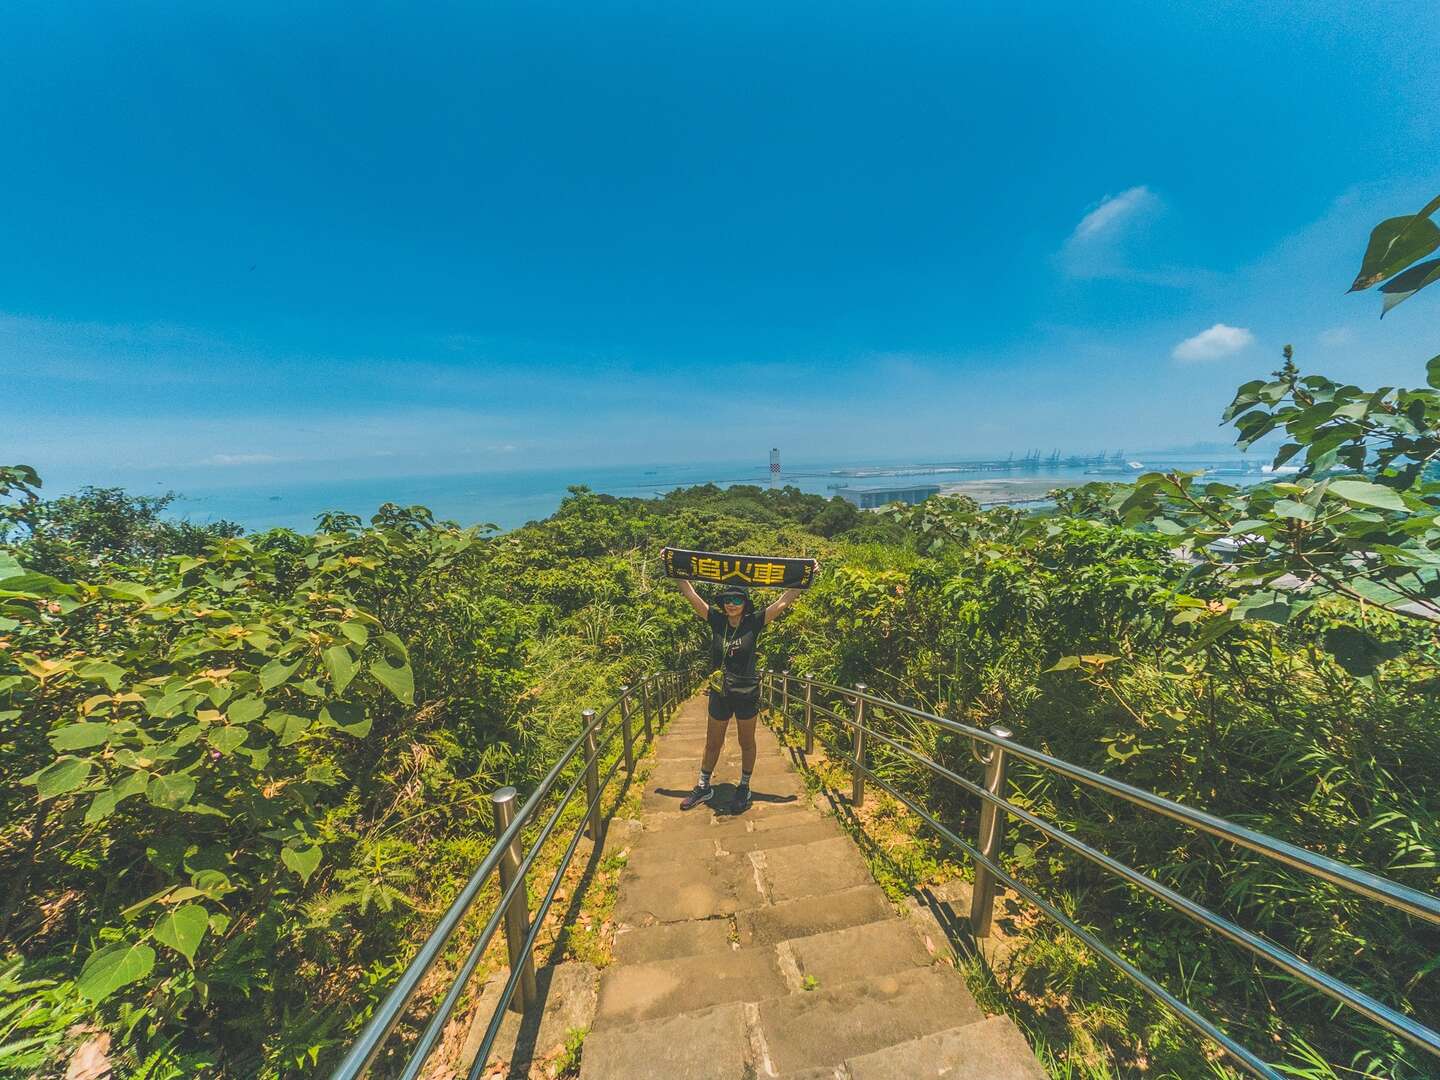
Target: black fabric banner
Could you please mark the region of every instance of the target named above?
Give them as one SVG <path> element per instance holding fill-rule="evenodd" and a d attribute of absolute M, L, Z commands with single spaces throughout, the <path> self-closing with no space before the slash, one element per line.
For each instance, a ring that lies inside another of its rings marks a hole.
<path fill-rule="evenodd" d="M 684 550 L 665 547 L 661 553 L 667 576 L 706 582 L 787 588 L 808 588 L 813 581 L 816 564 L 815 559 L 738 555 Z"/>

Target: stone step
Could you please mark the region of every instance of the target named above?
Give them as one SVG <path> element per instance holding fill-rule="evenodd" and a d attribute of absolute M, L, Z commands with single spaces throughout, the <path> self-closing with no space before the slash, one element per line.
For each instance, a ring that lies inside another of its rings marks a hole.
<path fill-rule="evenodd" d="M 810 820 L 820 819 L 820 813 L 797 797 L 788 801 L 774 802 L 765 801 L 755 802 L 746 813 L 738 815 L 718 811 L 710 804 L 704 804 L 689 811 L 649 811 L 644 816 L 644 832 L 649 833 L 663 833 L 677 835 L 687 832 L 698 832 L 704 835 L 716 835 L 703 831 L 716 828 L 742 831 L 781 827 L 797 824 L 796 820 L 782 820 L 797 815 Z M 717 787 L 716 803 L 722 800 Z"/>
<path fill-rule="evenodd" d="M 1047 1075 L 1021 1032 L 1008 1017 L 994 1016 L 983 1020 L 891 1046 L 850 1059 L 845 1063 L 848 1080 L 1016 1080 L 1047 1080 Z"/>
<path fill-rule="evenodd" d="M 651 866 L 636 864 L 621 875 L 613 917 L 619 924 L 634 926 L 727 916 L 737 911 L 760 906 L 766 900 L 758 870 L 747 854 L 717 856 L 681 864 L 664 862 Z"/>
<path fill-rule="evenodd" d="M 926 947 L 916 926 L 909 920 L 893 917 L 884 920 L 784 941 L 778 944 L 782 968 L 793 967 L 796 978 L 814 980 L 812 989 L 827 989 L 868 977 L 930 966 L 936 960 Z"/>
<path fill-rule="evenodd" d="M 806 897 L 816 897 L 873 882 L 869 868 L 849 838 L 842 835 L 830 839 L 789 846 L 776 850 L 772 859 L 765 850 L 751 852 L 750 856 L 758 867 L 764 882 L 766 899 L 771 902 L 780 902 Z"/>
<path fill-rule="evenodd" d="M 580 1080 L 636 1080 L 643 1077 L 663 1077 L 667 1080 L 754 1080 L 756 1075 L 748 1035 L 745 1005 L 732 1003 L 636 1025 L 590 1031 L 583 1045 Z"/>
<path fill-rule="evenodd" d="M 682 957 L 635 964 L 613 965 L 602 972 L 594 1024 L 598 1028 L 681 1014 L 710 1006 L 732 1002 L 755 1002 L 789 993 L 791 988 L 783 975 L 775 949 L 751 949 Z"/>
<path fill-rule="evenodd" d="M 794 938 L 809 936 L 894 917 L 896 911 L 882 890 L 872 882 L 826 896 L 822 901 L 807 897 L 736 912 L 734 916 L 737 938 L 742 948 L 767 945 Z"/>
<path fill-rule="evenodd" d="M 946 965 L 931 965 L 846 983 L 836 988 L 794 993 L 759 1003 L 759 1023 L 770 1076 L 810 1069 L 838 1066 L 849 1059 L 983 1019 L 962 977 Z"/>
<path fill-rule="evenodd" d="M 751 808 L 769 803 L 795 803 L 805 790 L 804 784 L 792 773 L 756 773 L 751 780 Z M 678 811 L 680 802 L 690 794 L 695 785 L 695 776 L 691 773 L 670 781 L 651 776 L 642 797 L 642 806 L 645 811 Z M 732 777 L 724 780 L 717 778 L 712 781 L 715 792 L 711 806 L 720 809 L 730 809 L 739 777 Z"/>
<path fill-rule="evenodd" d="M 803 819 L 786 826 L 752 831 L 732 829 L 708 831 L 698 834 L 688 832 L 675 836 L 657 832 L 644 833 L 633 839 L 627 847 L 628 865 L 651 865 L 661 862 L 681 863 L 726 854 L 744 853 L 810 843 L 845 836 L 833 819 L 818 818 Z"/>
<path fill-rule="evenodd" d="M 635 927 L 618 927 L 612 944 L 614 959 L 617 964 L 643 963 L 680 957 L 734 951 L 738 946 L 733 920 L 729 918 L 717 918 Z"/>

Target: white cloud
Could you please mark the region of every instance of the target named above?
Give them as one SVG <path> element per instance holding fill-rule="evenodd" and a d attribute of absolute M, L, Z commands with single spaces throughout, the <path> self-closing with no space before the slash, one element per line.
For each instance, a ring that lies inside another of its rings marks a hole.
<path fill-rule="evenodd" d="M 1233 354 L 1253 344 L 1255 340 L 1254 335 L 1247 329 L 1216 323 L 1211 327 L 1177 344 L 1172 353 L 1174 359 L 1180 361 L 1199 361 L 1215 359 Z"/>
<path fill-rule="evenodd" d="M 1158 209 L 1161 200 L 1145 185 L 1140 185 L 1113 196 L 1106 196 L 1098 206 L 1088 212 L 1075 227 L 1069 243 L 1085 243 L 1097 241 L 1113 234 L 1126 222 L 1147 211 Z"/>
<path fill-rule="evenodd" d="M 1319 344 L 1327 348 L 1339 348 L 1352 344 L 1356 337 L 1355 331 L 1349 327 L 1342 326 L 1324 330 L 1318 336 Z"/>

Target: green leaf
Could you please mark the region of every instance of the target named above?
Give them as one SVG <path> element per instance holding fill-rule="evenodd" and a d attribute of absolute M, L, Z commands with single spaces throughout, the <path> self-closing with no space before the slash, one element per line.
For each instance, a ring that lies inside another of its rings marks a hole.
<path fill-rule="evenodd" d="M 97 794 L 92 801 L 84 817 L 84 824 L 92 824 L 109 816 L 123 799 L 144 792 L 149 780 L 149 775 L 144 772 L 134 772 L 112 787 Z"/>
<path fill-rule="evenodd" d="M 112 693 L 118 691 L 127 673 L 126 669 L 115 664 L 103 661 L 92 661 L 78 665 L 75 669 L 75 673 L 80 677 L 88 681 L 103 682 Z"/>
<path fill-rule="evenodd" d="M 76 982 L 78 992 L 93 1003 L 98 1003 L 120 988 L 145 978 L 155 966 L 155 952 L 150 946 L 120 942 L 109 945 L 92 954 L 86 962 Z"/>
<path fill-rule="evenodd" d="M 351 654 L 346 647 L 337 645 L 325 650 L 323 654 L 324 661 L 331 678 L 335 694 L 342 694 L 353 678 L 356 670 Z"/>
<path fill-rule="evenodd" d="M 1050 667 L 1042 670 L 1044 672 L 1062 671 L 1073 669 L 1079 667 L 1080 659 L 1078 656 L 1070 655 L 1068 656 L 1063 656 L 1054 664 Z"/>
<path fill-rule="evenodd" d="M 249 723 L 264 714 L 266 706 L 263 700 L 253 696 L 247 696 L 232 702 L 227 710 L 227 716 L 232 723 L 242 724 Z"/>
<path fill-rule="evenodd" d="M 1380 288 L 1384 298 L 1382 309 L 1382 316 L 1419 291 L 1440 279 L 1440 259 L 1434 259 L 1414 266 L 1400 274 Z"/>
<path fill-rule="evenodd" d="M 191 878 L 193 886 L 208 898 L 219 899 L 234 889 L 227 875 L 216 869 L 203 869 L 193 873 Z"/>
<path fill-rule="evenodd" d="M 1288 499 L 1276 500 L 1272 510 L 1277 516 L 1307 521 L 1313 521 L 1315 516 L 1315 509 L 1305 504 Z"/>
<path fill-rule="evenodd" d="M 1423 258 L 1440 246 L 1440 229 L 1424 215 L 1406 215 L 1383 221 L 1373 229 L 1360 269 L 1349 291 L 1362 291 L 1408 267 L 1417 260 Z"/>
<path fill-rule="evenodd" d="M 193 968 L 195 952 L 209 925 L 210 918 L 205 908 L 198 904 L 188 903 L 161 915 L 153 927 L 153 935 L 157 941 L 181 953 Z"/>
<path fill-rule="evenodd" d="M 82 786 L 88 778 L 93 764 L 88 760 L 66 755 L 59 758 L 49 766 L 25 778 L 22 782 L 35 785 L 41 801 L 63 795 Z"/>
<path fill-rule="evenodd" d="M 408 662 L 398 667 L 393 667 L 383 660 L 372 663 L 369 669 L 372 675 L 388 689 L 404 705 L 413 705 L 414 687 L 412 670 Z"/>
<path fill-rule="evenodd" d="M 369 734 L 373 723 L 372 719 L 364 715 L 363 711 L 358 705 L 348 702 L 333 702 L 321 709 L 321 719 L 326 726 L 332 726 L 343 732 L 358 738 L 363 738 Z"/>
<path fill-rule="evenodd" d="M 302 661 L 297 661 L 291 664 L 287 665 L 276 659 L 265 665 L 259 672 L 261 690 L 267 692 L 284 683 L 290 678 L 299 667 Z"/>
<path fill-rule="evenodd" d="M 1440 389 L 1440 354 L 1430 360 L 1427 364 L 1427 382 L 1429 386 L 1436 389 Z"/>
<path fill-rule="evenodd" d="M 82 749 L 104 744 L 110 736 L 111 728 L 108 723 L 86 722 L 75 722 L 53 731 L 49 735 L 51 745 L 58 751 Z"/>
<path fill-rule="evenodd" d="M 306 882 L 318 866 L 321 858 L 321 849 L 318 845 L 302 850 L 285 847 L 281 853 L 281 859 L 285 866 L 293 871 L 302 878 L 302 882 Z"/>
<path fill-rule="evenodd" d="M 147 797 L 151 804 L 164 809 L 178 810 L 193 797 L 197 784 L 193 777 L 182 774 L 170 774 L 153 778 L 147 786 Z"/>
<path fill-rule="evenodd" d="M 276 735 L 280 746 L 288 746 L 299 740 L 311 725 L 311 719 L 286 712 L 276 712 L 267 717 L 263 724 Z"/>
<path fill-rule="evenodd" d="M 1405 503 L 1394 489 L 1365 481 L 1363 480 L 1331 480 L 1327 493 L 1337 496 L 1347 502 L 1391 510 L 1406 510 Z"/>
<path fill-rule="evenodd" d="M 364 646 L 369 640 L 369 631 L 365 624 L 357 620 L 350 620 L 340 624 L 339 628 L 344 636 L 357 646 Z"/>
<path fill-rule="evenodd" d="M 244 728 L 235 726 L 226 726 L 209 729 L 206 734 L 206 741 L 217 751 L 223 755 L 229 754 L 244 744 L 248 734 Z"/>
<path fill-rule="evenodd" d="M 385 649 L 392 659 L 408 662 L 409 658 L 408 651 L 402 641 L 393 632 L 386 632 L 379 635 L 378 641 Z"/>

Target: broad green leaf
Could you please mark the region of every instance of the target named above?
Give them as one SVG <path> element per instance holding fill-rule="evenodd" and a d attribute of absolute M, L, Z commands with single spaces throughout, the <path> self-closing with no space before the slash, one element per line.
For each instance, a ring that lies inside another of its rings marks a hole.
<path fill-rule="evenodd" d="M 208 898 L 213 899 L 219 899 L 234 889 L 227 875 L 216 869 L 202 869 L 192 874 L 192 885 Z"/>
<path fill-rule="evenodd" d="M 369 631 L 365 624 L 357 620 L 350 620 L 340 624 L 339 628 L 345 637 L 358 646 L 364 646 L 369 640 Z"/>
<path fill-rule="evenodd" d="M 355 665 L 347 647 L 337 645 L 326 649 L 322 655 L 331 679 L 335 695 L 342 694 L 355 675 Z"/>
<path fill-rule="evenodd" d="M 1384 296 L 1382 316 L 1419 291 L 1440 279 L 1440 259 L 1435 259 L 1414 266 L 1400 274 L 1380 288 Z"/>
<path fill-rule="evenodd" d="M 154 805 L 165 809 L 178 810 L 193 797 L 197 784 L 193 777 L 182 774 L 170 774 L 153 778 L 147 786 L 147 798 Z"/>
<path fill-rule="evenodd" d="M 1280 499 L 1274 504 L 1273 511 L 1277 516 L 1308 521 L 1313 521 L 1315 516 L 1315 509 L 1305 504 L 1288 499 Z"/>
<path fill-rule="evenodd" d="M 265 713 L 265 704 L 262 699 L 252 696 L 247 696 L 232 702 L 227 709 L 228 718 L 232 723 L 243 724 L 249 723 Z"/>
<path fill-rule="evenodd" d="M 1330 481 L 1328 492 L 1347 502 L 1391 510 L 1405 510 L 1406 506 L 1399 494 L 1394 489 L 1365 481 L 1341 479 Z"/>
<path fill-rule="evenodd" d="M 388 689 L 404 705 L 413 705 L 414 688 L 412 671 L 408 662 L 398 667 L 393 667 L 382 660 L 371 663 L 369 670 L 373 676 Z"/>
<path fill-rule="evenodd" d="M 34 785 L 41 801 L 63 795 L 82 786 L 88 778 L 92 767 L 91 761 L 67 755 L 59 758 L 49 766 L 25 778 L 23 782 Z"/>
<path fill-rule="evenodd" d="M 134 772 L 112 787 L 97 794 L 94 798 L 84 817 L 84 824 L 92 824 L 110 815 L 124 798 L 143 793 L 146 789 L 149 778 L 148 774 L 143 772 Z"/>
<path fill-rule="evenodd" d="M 281 857 L 283 864 L 302 878 L 302 882 L 306 882 L 318 866 L 321 858 L 321 849 L 318 845 L 302 850 L 287 848 L 282 849 Z"/>
<path fill-rule="evenodd" d="M 269 715 L 263 724 L 276 735 L 280 746 L 288 746 L 299 740 L 310 726 L 311 719 L 286 712 L 277 712 Z"/>
<path fill-rule="evenodd" d="M 332 726 L 355 737 L 362 738 L 369 734 L 373 722 L 371 718 L 366 716 L 360 706 L 350 702 L 332 702 L 321 710 L 321 719 L 324 726 Z"/>
<path fill-rule="evenodd" d="M 111 728 L 108 723 L 86 722 L 76 722 L 51 732 L 49 737 L 52 746 L 58 751 L 82 749 L 100 745 L 107 741 L 111 733 Z"/>
<path fill-rule="evenodd" d="M 248 734 L 245 728 L 235 726 L 225 726 L 210 729 L 206 734 L 206 740 L 212 747 L 222 755 L 229 754 L 244 744 Z"/>
<path fill-rule="evenodd" d="M 1429 386 L 1436 389 L 1440 389 L 1440 354 L 1430 360 L 1427 364 L 1427 382 Z"/>
<path fill-rule="evenodd" d="M 273 660 L 262 668 L 259 673 L 261 690 L 267 692 L 285 683 L 298 668 L 302 661 L 297 661 L 291 664 L 287 665 L 278 660 Z"/>
<path fill-rule="evenodd" d="M 91 1002 L 98 1003 L 120 988 L 145 978 L 154 967 L 155 951 L 147 945 L 119 942 L 106 946 L 91 955 L 85 964 L 76 982 L 76 990 Z"/>
<path fill-rule="evenodd" d="M 162 914 L 153 927 L 153 935 L 156 940 L 181 953 L 193 968 L 195 952 L 209 925 L 209 915 L 203 906 L 193 903 L 188 903 Z"/>
<path fill-rule="evenodd" d="M 1051 667 L 1044 669 L 1044 672 L 1048 672 L 1061 671 L 1073 669 L 1079 666 L 1080 660 L 1079 656 L 1070 655 L 1059 658 Z"/>
<path fill-rule="evenodd" d="M 379 635 L 378 640 L 390 655 L 392 659 L 408 662 L 409 658 L 408 651 L 402 641 L 393 632 L 386 632 Z"/>
<path fill-rule="evenodd" d="M 127 674 L 126 669 L 115 664 L 103 661 L 91 661 L 75 667 L 75 671 L 78 676 L 89 681 L 103 682 L 112 693 L 117 692 Z"/>
<path fill-rule="evenodd" d="M 1358 274 L 1349 291 L 1362 291 L 1399 272 L 1440 247 L 1440 229 L 1424 215 L 1406 215 L 1384 220 L 1374 228 Z"/>

